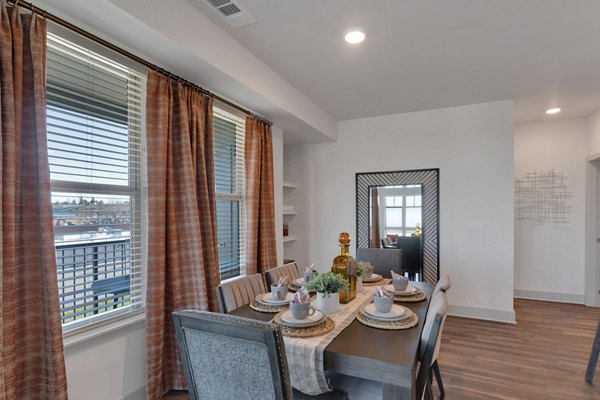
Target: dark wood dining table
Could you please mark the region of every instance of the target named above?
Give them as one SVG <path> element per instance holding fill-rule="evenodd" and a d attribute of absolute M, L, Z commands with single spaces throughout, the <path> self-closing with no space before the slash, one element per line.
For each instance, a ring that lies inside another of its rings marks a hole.
<path fill-rule="evenodd" d="M 414 384 L 419 357 L 419 349 L 420 339 L 433 288 L 433 284 L 420 282 L 410 282 L 414 286 L 419 287 L 427 293 L 427 299 L 423 301 L 414 303 L 399 303 L 411 309 L 419 318 L 418 326 L 404 330 L 384 330 L 365 326 L 355 319 L 339 334 L 332 341 L 324 350 L 324 369 L 328 371 L 383 383 L 382 396 L 384 400 L 415 399 L 416 395 Z M 264 321 L 270 321 L 274 314 L 257 312 L 246 305 L 231 312 L 231 314 Z"/>

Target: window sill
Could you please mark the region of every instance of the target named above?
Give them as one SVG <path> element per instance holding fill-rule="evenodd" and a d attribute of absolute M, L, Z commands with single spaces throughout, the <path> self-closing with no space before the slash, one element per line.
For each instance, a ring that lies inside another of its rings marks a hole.
<path fill-rule="evenodd" d="M 134 315 L 130 313 L 119 318 L 104 322 L 97 323 L 93 325 L 79 328 L 63 333 L 63 345 L 65 349 L 120 330 L 136 325 L 143 326 L 145 322 L 145 310 L 138 310 Z"/>

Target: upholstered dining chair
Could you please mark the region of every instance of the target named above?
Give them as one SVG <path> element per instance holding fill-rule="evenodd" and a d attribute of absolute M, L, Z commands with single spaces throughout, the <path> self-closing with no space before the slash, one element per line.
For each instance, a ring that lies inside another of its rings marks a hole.
<path fill-rule="evenodd" d="M 258 295 L 266 292 L 264 282 L 261 274 L 257 273 L 257 274 L 242 276 L 228 281 L 217 287 L 217 298 L 220 312 L 224 313 L 228 313 L 246 304 L 248 304 Z"/>
<path fill-rule="evenodd" d="M 432 294 L 432 300 L 436 295 L 436 294 L 440 292 L 440 291 L 445 292 L 450 289 L 451 285 L 451 280 L 449 276 L 447 275 L 443 275 L 438 281 L 438 282 L 435 287 Z"/>
<path fill-rule="evenodd" d="M 439 290 L 437 293 L 433 294 L 429 309 L 427 313 L 425 325 L 421 337 L 421 347 L 423 348 L 425 340 L 428 340 L 428 321 L 431 321 L 435 315 L 441 315 L 442 319 L 441 324 L 433 352 L 430 364 L 428 364 L 430 367 L 430 379 L 435 376 L 440 392 L 441 398 L 444 398 L 445 392 L 442 379 L 441 374 L 437 360 L 440 351 L 442 332 L 447 316 L 448 303 L 446 294 L 444 290 Z M 449 289 L 449 278 L 445 276 L 447 279 Z"/>
<path fill-rule="evenodd" d="M 368 261 L 374 266 L 374 273 L 379 274 L 386 278 L 391 278 L 391 270 L 397 273 L 401 273 L 402 269 L 402 250 L 396 249 L 359 248 L 358 247 L 356 259 L 359 261 Z"/>
<path fill-rule="evenodd" d="M 348 396 L 344 392 L 335 391 L 316 396 L 305 395 L 292 389 L 282 335 L 277 325 L 240 317 L 203 311 L 180 311 L 172 313 L 178 345 L 187 381 L 190 400 L 220 400 L 224 399 L 247 400 L 265 399 L 276 400 L 346 400 Z"/>
<path fill-rule="evenodd" d="M 288 283 L 292 283 L 296 279 L 300 277 L 300 274 L 297 266 L 295 262 L 291 262 L 278 267 L 270 269 L 265 272 L 265 277 L 267 288 L 270 288 L 271 284 L 277 283 L 279 279 L 284 276 L 288 276 Z"/>

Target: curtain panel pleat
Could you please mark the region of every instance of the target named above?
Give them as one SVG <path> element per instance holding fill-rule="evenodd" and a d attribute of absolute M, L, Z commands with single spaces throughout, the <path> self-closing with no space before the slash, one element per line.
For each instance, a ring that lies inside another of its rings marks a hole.
<path fill-rule="evenodd" d="M 380 230 L 379 217 L 379 201 L 378 190 L 376 186 L 371 189 L 371 239 L 370 248 L 380 248 L 381 246 Z"/>
<path fill-rule="evenodd" d="M 246 252 L 247 256 L 245 274 L 263 273 L 270 268 L 277 266 L 275 231 L 274 193 L 273 170 L 272 134 L 270 125 L 253 117 L 246 117 L 245 153 L 246 173 Z"/>
<path fill-rule="evenodd" d="M 171 314 L 174 310 L 191 309 L 217 311 L 216 288 L 220 283 L 215 189 L 212 99 L 191 88 L 157 73 L 149 72 L 147 86 L 148 203 L 148 215 L 149 239 L 146 304 L 147 399 L 159 400 L 166 391 L 186 389 L 185 378 L 178 352 Z"/>
<path fill-rule="evenodd" d="M 46 21 L 36 16 L 20 14 L 17 7 L 8 7 L 2 0 L 0 20 L 0 99 L 2 139 L 0 145 L 0 187 L 1 193 L 0 234 L 2 242 L 0 260 L 0 399 L 67 399 L 66 379 L 59 305 L 56 260 L 54 241 L 46 126 Z"/>

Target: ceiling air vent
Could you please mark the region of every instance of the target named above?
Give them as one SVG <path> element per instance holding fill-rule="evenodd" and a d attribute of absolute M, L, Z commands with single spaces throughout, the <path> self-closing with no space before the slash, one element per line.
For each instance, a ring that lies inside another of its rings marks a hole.
<path fill-rule="evenodd" d="M 205 0 L 208 5 L 214 10 L 230 25 L 235 28 L 250 24 L 256 21 L 243 7 L 230 0 Z"/>

